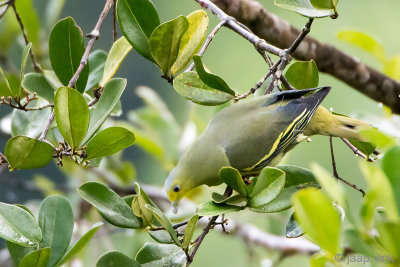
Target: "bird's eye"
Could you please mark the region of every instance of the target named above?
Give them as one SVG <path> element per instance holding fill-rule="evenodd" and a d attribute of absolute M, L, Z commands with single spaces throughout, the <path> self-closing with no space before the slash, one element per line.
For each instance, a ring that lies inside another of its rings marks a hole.
<path fill-rule="evenodd" d="M 180 186 L 179 185 L 175 185 L 173 189 L 174 192 L 179 192 L 180 190 Z"/>

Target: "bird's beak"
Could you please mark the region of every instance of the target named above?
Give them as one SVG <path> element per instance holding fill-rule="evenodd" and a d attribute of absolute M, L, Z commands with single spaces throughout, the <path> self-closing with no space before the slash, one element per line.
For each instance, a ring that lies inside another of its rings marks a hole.
<path fill-rule="evenodd" d="M 173 202 L 172 210 L 174 214 L 177 214 L 178 210 L 179 203 L 179 199 L 177 199 L 174 201 Z"/>

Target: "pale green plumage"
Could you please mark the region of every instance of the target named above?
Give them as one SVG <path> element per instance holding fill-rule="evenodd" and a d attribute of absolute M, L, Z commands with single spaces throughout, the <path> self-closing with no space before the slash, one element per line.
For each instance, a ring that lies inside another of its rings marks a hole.
<path fill-rule="evenodd" d="M 287 91 L 254 98 L 233 105 L 216 114 L 209 124 L 204 132 L 187 151 L 167 179 L 165 183 L 165 189 L 171 201 L 179 201 L 188 191 L 203 184 L 211 186 L 217 185 L 223 182 L 218 178 L 219 169 L 227 165 L 236 168 L 243 174 L 258 174 L 263 167 L 276 165 L 287 151 L 294 147 L 302 138 L 304 131 L 309 135 L 316 134 L 322 134 L 345 137 L 350 133 L 356 136 L 356 126 L 365 123 L 349 118 L 344 122 L 338 122 L 337 116 L 325 112 L 322 107 L 318 107 L 329 91 L 330 87 L 323 87 L 313 94 L 303 97 L 304 95 L 318 89 L 312 89 L 296 91 Z M 320 122 L 325 120 L 337 128 L 348 128 L 339 131 L 340 135 L 335 134 L 335 130 Z M 319 126 L 326 127 L 323 131 L 319 130 Z M 347 124 L 347 127 L 339 127 Z"/>

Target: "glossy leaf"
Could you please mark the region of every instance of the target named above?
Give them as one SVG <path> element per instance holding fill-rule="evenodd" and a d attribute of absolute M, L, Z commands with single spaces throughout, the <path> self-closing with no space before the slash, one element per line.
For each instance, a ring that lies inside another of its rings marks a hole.
<path fill-rule="evenodd" d="M 170 235 L 172 239 L 177 246 L 179 246 L 181 245 L 177 237 L 177 233 L 176 231 L 169 220 L 161 210 L 153 205 L 149 204 L 145 204 L 145 208 L 146 208 L 151 211 L 153 215 L 156 219 L 167 231 Z"/>
<path fill-rule="evenodd" d="M 220 179 L 225 183 L 231 188 L 237 192 L 245 196 L 248 196 L 248 193 L 247 188 L 243 180 L 241 175 L 238 170 L 231 167 L 224 167 L 220 169 L 219 174 Z"/>
<path fill-rule="evenodd" d="M 285 185 L 283 189 L 280 193 L 274 200 L 267 204 L 263 206 L 256 208 L 251 209 L 256 212 L 266 213 L 270 213 L 285 210 L 291 207 L 291 198 L 292 194 L 303 188 L 308 187 L 315 187 L 319 185 L 313 173 L 309 170 L 300 167 L 288 165 L 286 166 L 278 166 L 278 168 L 286 173 L 286 178 Z"/>
<path fill-rule="evenodd" d="M 391 185 L 394 195 L 395 200 L 399 214 L 400 214 L 400 169 L 399 165 L 400 159 L 400 147 L 398 146 L 394 146 L 393 148 L 386 152 L 382 160 L 382 169 L 385 173 Z"/>
<path fill-rule="evenodd" d="M 30 213 L 19 207 L 12 205 L 0 202 L 0 237 L 6 240 L 26 247 L 37 246 L 42 237 L 42 233 L 34 217 Z"/>
<path fill-rule="evenodd" d="M 193 215 L 195 216 L 191 217 L 186 226 L 186 227 L 183 240 L 182 243 L 182 247 L 185 251 L 186 250 L 188 249 L 196 228 L 199 217 L 198 215 Z"/>
<path fill-rule="evenodd" d="M 51 248 L 46 248 L 36 250 L 28 254 L 23 258 L 18 266 L 19 267 L 33 267 L 31 266 L 38 267 L 46 267 L 50 259 L 51 253 Z"/>
<path fill-rule="evenodd" d="M 55 92 L 53 88 L 49 83 L 43 74 L 37 73 L 29 73 L 25 75 L 22 83 L 22 87 L 32 93 L 36 92 L 38 96 L 42 97 L 51 103 L 55 102 L 54 101 L 54 94 Z"/>
<path fill-rule="evenodd" d="M 54 150 L 52 146 L 45 142 L 41 141 L 24 136 L 15 136 L 7 141 L 5 149 L 5 155 L 8 161 L 10 169 L 30 169 L 39 168 L 44 166 L 48 164 L 53 158 L 53 154 Z"/>
<path fill-rule="evenodd" d="M 309 61 L 297 61 L 290 65 L 285 74 L 285 76 L 291 85 L 298 89 L 302 89 L 313 88 L 318 87 L 319 79 L 319 75 L 317 66 L 314 60 Z"/>
<path fill-rule="evenodd" d="M 53 266 L 62 258 L 68 247 L 71 239 L 74 225 L 73 211 L 70 203 L 65 197 L 58 195 L 54 195 L 48 197 L 41 202 L 39 213 L 39 225 L 43 233 L 43 237 L 39 244 L 41 248 L 51 247 L 51 254 L 49 262 L 49 266 Z"/>
<path fill-rule="evenodd" d="M 134 215 L 131 209 L 121 197 L 105 185 L 101 183 L 97 182 L 88 182 L 81 185 L 77 190 L 78 194 L 84 199 L 94 206 L 99 212 L 105 220 L 114 225 L 125 228 L 140 228 L 142 225 L 141 220 Z"/>
<path fill-rule="evenodd" d="M 379 131 L 378 129 L 374 128 L 369 128 L 371 129 L 363 130 L 359 133 L 364 137 L 370 142 L 377 146 L 376 147 L 384 149 L 388 149 L 392 147 L 395 143 L 394 138 L 391 137 Z"/>
<path fill-rule="evenodd" d="M 33 138 L 37 138 L 46 126 L 50 117 L 51 111 L 50 107 L 45 109 L 34 111 L 27 112 L 22 110 L 15 109 L 12 113 L 11 126 L 12 136 L 21 135 Z M 46 105 L 45 101 L 39 101 L 34 102 L 30 107 L 36 107 Z"/>
<path fill-rule="evenodd" d="M 20 81 L 23 81 L 24 77 L 25 71 L 26 66 L 29 55 L 29 52 L 32 46 L 32 43 L 28 43 L 30 44 L 26 45 L 24 49 L 23 49 L 21 62 L 20 73 Z M 22 91 L 21 82 L 18 87 L 19 88 L 18 91 L 19 91 L 18 95 L 20 95 Z"/>
<path fill-rule="evenodd" d="M 203 82 L 210 87 L 229 94 L 233 96 L 235 95 L 235 93 L 227 84 L 223 79 L 216 75 L 210 73 L 206 71 L 202 61 L 202 57 L 197 55 L 196 54 L 193 58 L 194 64 L 195 62 L 195 67 L 196 71 L 202 82 Z"/>
<path fill-rule="evenodd" d="M 160 244 L 149 243 L 145 243 L 145 244 L 139 251 L 136 256 L 136 260 L 141 266 L 146 267 L 160 267 L 165 266 L 184 267 L 186 264 L 186 256 L 182 249 L 174 245 Z"/>
<path fill-rule="evenodd" d="M 62 87 L 57 90 L 55 98 L 55 118 L 59 129 L 66 142 L 70 145 L 72 149 L 78 148 L 82 141 L 85 137 L 88 130 L 89 122 L 89 109 L 87 104 L 84 98 L 80 93 L 75 90 L 71 88 L 66 87 Z"/>
<path fill-rule="evenodd" d="M 81 144 L 86 144 L 93 136 L 98 130 L 111 113 L 115 107 L 117 105 L 126 86 L 126 79 L 118 78 L 114 78 L 108 82 L 104 88 L 101 96 L 99 100 L 96 104 L 95 107 L 90 110 L 90 118 L 89 127 L 86 136 Z"/>
<path fill-rule="evenodd" d="M 189 26 L 187 30 L 182 37 L 180 43 L 179 49 L 178 56 L 176 60 L 171 69 L 172 74 L 173 76 L 177 73 L 184 69 L 185 66 L 189 63 L 193 56 L 199 49 L 205 37 L 206 32 L 208 27 L 209 20 L 206 12 L 202 10 L 198 10 L 193 12 L 187 16 Z"/>
<path fill-rule="evenodd" d="M 293 206 L 296 218 L 296 219 L 300 224 L 305 233 L 307 233 L 313 241 L 332 256 L 336 254 L 339 250 L 340 217 L 332 205 L 331 201 L 322 193 L 318 190 L 313 188 L 307 188 L 297 192 L 293 196 Z"/>
<path fill-rule="evenodd" d="M 106 52 L 102 50 L 96 50 L 91 53 L 90 53 L 88 61 L 90 66 L 88 80 L 86 86 L 85 91 L 87 91 L 93 88 L 99 84 L 103 76 L 103 74 L 106 62 L 108 56 L 107 52 Z"/>
<path fill-rule="evenodd" d="M 312 5 L 317 8 L 320 9 L 336 9 L 336 8 L 338 1 L 339 0 L 310 0 Z"/>
<path fill-rule="evenodd" d="M 367 156 L 369 156 L 375 151 L 376 147 L 375 145 L 369 142 L 365 142 L 356 140 L 349 140 L 350 143 Z"/>
<path fill-rule="evenodd" d="M 18 266 L 20 262 L 25 256 L 26 255 L 33 251 L 34 251 L 34 247 L 25 247 L 18 244 L 7 241 L 7 248 L 9 252 L 13 262 L 15 266 Z"/>
<path fill-rule="evenodd" d="M 132 49 L 132 47 L 125 37 L 122 37 L 116 41 L 111 48 L 104 66 L 104 71 L 103 71 L 101 80 L 99 84 L 103 88 L 107 82 L 111 79 L 119 68 L 122 62 L 126 56 Z"/>
<path fill-rule="evenodd" d="M 212 201 L 211 201 L 200 204 L 197 208 L 197 212 L 196 213 L 201 216 L 212 216 L 224 214 L 231 212 L 238 211 L 242 209 L 241 207 L 225 204 L 217 204 Z"/>
<path fill-rule="evenodd" d="M 151 238 L 152 238 L 159 243 L 166 244 L 173 244 L 174 242 L 171 237 L 169 233 L 167 231 L 161 230 L 157 230 L 159 231 L 150 231 L 148 232 Z"/>
<path fill-rule="evenodd" d="M 267 167 L 262 170 L 261 174 L 260 172 L 259 180 L 261 177 L 260 186 L 258 186 L 258 180 L 253 190 L 260 193 L 255 194 L 249 199 L 248 206 L 253 208 L 257 208 L 265 205 L 269 203 L 277 197 L 280 193 L 285 185 L 286 175 L 284 172 L 276 168 Z"/>
<path fill-rule="evenodd" d="M 311 18 L 318 18 L 330 16 L 335 15 L 335 10 L 333 9 L 319 9 L 315 7 L 311 4 L 310 0 L 275 0 L 275 5 L 289 10 L 294 11 L 304 16 Z"/>
<path fill-rule="evenodd" d="M 119 0 L 117 3 L 117 16 L 119 25 L 122 32 L 125 37 L 135 49 L 140 54 L 150 60 L 153 61 L 150 51 L 149 44 L 149 38 L 154 30 L 160 23 L 158 14 L 153 4 L 150 0 Z"/>
<path fill-rule="evenodd" d="M 61 13 L 63 7 L 65 3 L 65 0 L 49 0 L 46 2 L 45 17 L 45 21 L 44 25 L 48 26 L 46 28 L 50 27 L 56 23 Z"/>
<path fill-rule="evenodd" d="M 85 50 L 83 33 L 80 28 L 70 16 L 59 21 L 53 28 L 50 34 L 49 43 L 49 53 L 51 65 L 58 78 L 64 86 L 68 86 L 69 82 L 78 68 Z M 89 65 L 87 64 L 79 76 L 79 78 L 76 84 L 78 91 L 82 93 L 85 89 L 88 78 L 89 70 Z"/>
<path fill-rule="evenodd" d="M 379 61 L 384 62 L 385 62 L 386 57 L 385 56 L 385 51 L 383 45 L 374 38 L 364 33 L 356 31 L 348 30 L 343 30 L 338 33 L 338 39 L 358 47 L 362 49 L 372 55 L 376 57 Z"/>
<path fill-rule="evenodd" d="M 0 75 L 1 79 L 0 88 L 0 96 L 7 96 L 18 97 L 20 94 L 19 80 L 15 76 L 9 75 L 10 77 L 7 76 L 4 71 L 0 65 Z"/>
<path fill-rule="evenodd" d="M 80 238 L 75 244 L 75 245 L 68 249 L 68 250 L 63 257 L 59 262 L 58 265 L 62 265 L 66 263 L 70 260 L 84 248 L 90 241 L 99 228 L 104 224 L 100 222 L 95 224 L 94 224 L 91 229 Z"/>
<path fill-rule="evenodd" d="M 212 196 L 212 200 L 217 204 L 223 203 L 228 204 L 239 204 L 247 201 L 247 197 L 246 197 L 243 195 L 235 195 L 228 197 L 225 196 L 217 193 L 213 191 Z"/>
<path fill-rule="evenodd" d="M 294 214 L 292 214 L 286 227 L 286 237 L 289 238 L 296 238 L 302 236 L 304 233 L 300 226 L 296 220 L 294 216 Z"/>
<path fill-rule="evenodd" d="M 87 160 L 107 156 L 113 154 L 130 146 L 134 144 L 135 138 L 134 134 L 130 131 L 124 128 L 120 127 L 109 127 L 100 132 L 91 139 L 86 148 Z"/>
<path fill-rule="evenodd" d="M 208 106 L 219 105 L 224 103 L 230 100 L 234 97 L 232 94 L 221 91 L 208 86 L 201 80 L 196 72 L 183 72 L 174 79 L 173 85 L 175 90 L 182 96 L 190 100 L 195 103 Z"/>
<path fill-rule="evenodd" d="M 187 30 L 189 26 L 188 19 L 184 16 L 180 16 L 175 19 L 164 23 L 158 26 L 153 32 L 150 37 L 149 42 L 149 46 L 151 54 L 156 64 L 160 67 L 161 71 L 165 77 L 170 77 L 169 71 L 172 66 L 177 58 L 179 50 L 180 44 L 181 39 L 183 35 Z"/>
<path fill-rule="evenodd" d="M 118 251 L 111 251 L 102 255 L 99 259 L 96 264 L 96 267 L 109 267 L 113 266 L 136 267 L 140 267 L 141 265 L 139 264 L 134 260 L 130 258 L 124 254 Z"/>
<path fill-rule="evenodd" d="M 139 217 L 142 218 L 143 222 L 143 226 L 152 226 L 153 221 L 154 217 L 152 211 L 146 208 L 147 204 L 155 206 L 155 205 L 152 201 L 142 189 L 140 188 L 139 184 L 135 182 L 134 185 L 135 190 L 136 194 L 132 201 L 131 207 L 134 214 Z"/>

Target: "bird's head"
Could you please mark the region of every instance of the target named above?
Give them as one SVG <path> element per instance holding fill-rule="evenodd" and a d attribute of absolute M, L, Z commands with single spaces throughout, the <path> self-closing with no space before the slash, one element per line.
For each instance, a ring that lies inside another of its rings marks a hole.
<path fill-rule="evenodd" d="M 179 168 L 179 166 L 178 166 L 172 170 L 164 184 L 164 188 L 170 201 L 173 203 L 173 212 L 176 213 L 178 209 L 178 205 L 180 201 L 193 187 L 188 181 L 190 181 L 190 173 L 187 173 Z"/>

